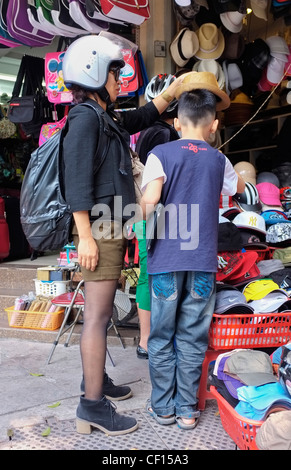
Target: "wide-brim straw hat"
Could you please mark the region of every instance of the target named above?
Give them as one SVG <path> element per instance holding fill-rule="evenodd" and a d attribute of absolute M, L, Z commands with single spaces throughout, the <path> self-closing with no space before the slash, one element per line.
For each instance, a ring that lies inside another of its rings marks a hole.
<path fill-rule="evenodd" d="M 195 32 L 186 27 L 180 30 L 173 40 L 170 46 L 170 52 L 172 57 L 174 61 L 178 66 L 182 67 L 187 64 L 188 61 L 194 56 L 197 51 L 199 47 L 199 43 L 198 38 Z"/>
<path fill-rule="evenodd" d="M 217 112 L 228 108 L 230 104 L 230 99 L 228 95 L 222 90 L 220 88 L 214 74 L 210 72 L 191 72 L 185 75 L 183 82 L 178 86 L 176 91 L 175 96 L 178 100 L 183 92 L 191 91 L 197 89 L 206 89 L 212 92 L 218 98 L 217 107 L 216 106 Z"/>

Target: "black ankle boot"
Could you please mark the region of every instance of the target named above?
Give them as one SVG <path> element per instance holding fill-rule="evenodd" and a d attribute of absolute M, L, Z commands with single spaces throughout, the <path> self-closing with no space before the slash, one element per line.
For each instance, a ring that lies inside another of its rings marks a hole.
<path fill-rule="evenodd" d="M 119 401 L 124 400 L 131 397 L 132 396 L 132 392 L 129 386 L 118 386 L 114 385 L 112 380 L 105 371 L 104 373 L 103 388 L 103 393 L 106 397 L 108 399 L 114 401 Z M 84 379 L 83 377 L 81 384 L 81 392 L 84 393 L 85 391 Z"/>
<path fill-rule="evenodd" d="M 138 425 L 135 419 L 130 417 L 120 415 L 116 412 L 115 407 L 111 402 L 104 397 L 100 400 L 96 401 L 91 400 L 81 397 L 77 410 L 76 428 L 78 433 L 83 434 L 91 434 L 93 427 L 97 428 L 109 435 L 119 435 L 132 432 L 137 429 Z"/>

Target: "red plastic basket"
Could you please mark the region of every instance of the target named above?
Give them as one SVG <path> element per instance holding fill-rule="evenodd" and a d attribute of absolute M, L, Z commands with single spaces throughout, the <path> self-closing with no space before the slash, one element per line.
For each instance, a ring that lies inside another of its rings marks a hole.
<path fill-rule="evenodd" d="M 211 386 L 210 390 L 217 401 L 221 422 L 224 429 L 240 450 L 258 450 L 255 440 L 257 432 L 263 423 L 263 421 L 250 420 L 238 414 L 235 410 L 218 392 L 215 387 Z"/>
<path fill-rule="evenodd" d="M 251 349 L 255 348 L 278 347 L 288 343 L 291 339 L 291 310 L 290 312 L 280 313 L 254 314 L 229 314 L 231 315 L 213 314 L 212 320 L 209 332 L 209 348 L 216 350 L 227 350 L 239 348 L 247 348 Z"/>

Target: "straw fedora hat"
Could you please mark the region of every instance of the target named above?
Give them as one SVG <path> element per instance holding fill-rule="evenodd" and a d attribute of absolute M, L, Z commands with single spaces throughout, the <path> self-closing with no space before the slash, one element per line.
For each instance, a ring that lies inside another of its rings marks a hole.
<path fill-rule="evenodd" d="M 195 32 L 190 30 L 190 29 L 186 27 L 179 31 L 179 33 L 175 37 L 172 42 L 170 46 L 170 50 L 172 57 L 174 61 L 178 66 L 182 67 L 187 64 L 188 61 L 194 56 L 197 51 L 199 47 L 199 43 L 198 38 Z"/>
<path fill-rule="evenodd" d="M 196 90 L 200 88 L 211 91 L 219 100 L 216 107 L 217 111 L 221 111 L 229 107 L 230 103 L 230 99 L 228 95 L 224 91 L 220 89 L 214 74 L 210 72 L 189 72 L 185 77 L 183 81 L 177 88 L 175 96 L 178 100 L 183 92 L 186 91 Z"/>
<path fill-rule="evenodd" d="M 199 42 L 199 48 L 195 54 L 198 59 L 218 59 L 222 54 L 224 50 L 225 44 L 225 40 L 223 34 L 219 28 L 213 23 L 203 23 L 197 33 L 198 38 Z"/>
<path fill-rule="evenodd" d="M 178 100 L 182 93 L 196 89 L 206 89 L 210 91 L 216 95 L 219 100 L 217 104 L 217 111 L 223 110 L 229 107 L 230 103 L 230 99 L 228 95 L 222 90 L 220 88 L 214 74 L 210 72 L 191 72 L 185 76 L 183 82 L 178 86 L 175 95 Z"/>

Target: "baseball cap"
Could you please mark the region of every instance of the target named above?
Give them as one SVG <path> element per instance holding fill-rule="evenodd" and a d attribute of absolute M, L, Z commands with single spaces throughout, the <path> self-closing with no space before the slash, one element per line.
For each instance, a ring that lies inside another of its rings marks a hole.
<path fill-rule="evenodd" d="M 255 249 L 268 249 L 268 245 L 262 242 L 259 236 L 259 233 L 256 233 L 248 230 L 240 229 L 240 231 L 242 242 L 244 247 L 251 247 Z"/>
<path fill-rule="evenodd" d="M 253 314 L 253 309 L 248 305 L 244 294 L 237 289 L 229 288 L 231 289 L 223 289 L 216 293 L 216 297 L 215 308 L 214 310 L 216 314 Z"/>
<path fill-rule="evenodd" d="M 227 219 L 223 223 L 219 223 L 218 234 L 218 252 L 231 251 L 240 251 L 243 246 L 240 231 L 237 226 Z"/>
<path fill-rule="evenodd" d="M 217 257 L 218 261 L 218 269 L 216 277 L 217 281 L 223 281 L 231 276 L 232 274 L 238 270 L 243 263 L 243 254 L 238 251 L 227 251 L 223 252 L 220 252 Z"/>
<path fill-rule="evenodd" d="M 281 305 L 285 303 L 288 299 L 289 298 L 287 292 L 282 291 L 280 292 L 274 291 L 268 294 L 263 298 L 249 302 L 249 305 L 254 309 L 254 313 L 267 313 L 276 312 Z"/>
<path fill-rule="evenodd" d="M 256 261 L 244 274 L 239 277 L 232 279 L 227 280 L 228 283 L 233 285 L 234 286 L 239 287 L 244 285 L 252 280 L 260 279 L 262 277 L 256 263 Z M 258 256 L 257 252 L 255 256 Z"/>
<path fill-rule="evenodd" d="M 286 245 L 290 245 L 291 233 L 291 227 L 290 223 L 284 223 L 280 222 L 270 226 L 267 230 L 266 235 L 266 242 L 275 246 L 279 244 L 282 246 Z"/>
<path fill-rule="evenodd" d="M 289 266 L 291 262 L 291 246 L 286 246 L 288 247 L 278 249 L 274 251 L 273 257 L 274 259 L 281 260 L 284 266 Z"/>
<path fill-rule="evenodd" d="M 248 302 L 252 300 L 258 300 L 263 298 L 268 294 L 275 291 L 280 292 L 280 290 L 279 285 L 272 280 L 270 279 L 259 279 L 261 280 L 252 281 L 246 285 L 242 291 L 247 301 Z"/>
<path fill-rule="evenodd" d="M 283 211 L 273 210 L 268 210 L 261 212 L 261 215 L 264 219 L 267 227 L 274 224 L 279 223 L 283 223 L 281 222 L 287 223 L 291 223 L 286 215 Z"/>
<path fill-rule="evenodd" d="M 243 382 L 245 385 L 258 386 L 270 383 L 277 382 L 277 378 L 273 374 L 272 362 L 268 354 L 262 351 L 248 350 L 243 351 L 238 351 L 237 353 L 230 356 L 225 363 L 225 367 L 224 372 Z"/>
<path fill-rule="evenodd" d="M 284 266 L 281 260 L 272 258 L 273 259 L 268 259 L 259 261 L 257 264 L 258 267 L 262 276 L 265 277 L 271 275 L 272 280 L 276 283 L 281 287 L 279 283 L 275 280 L 277 279 L 272 278 L 272 273 L 284 269 Z"/>
<path fill-rule="evenodd" d="M 233 222 L 237 227 L 242 228 L 248 229 L 253 231 L 257 231 L 261 233 L 266 234 L 266 226 L 264 218 L 259 214 L 255 212 L 251 211 L 246 211 L 239 213 L 233 220 Z"/>
<path fill-rule="evenodd" d="M 260 183 L 256 185 L 259 195 L 260 199 L 265 205 L 274 206 L 281 206 L 280 195 L 280 190 L 277 186 L 272 183 L 266 182 L 262 183 Z"/>
<path fill-rule="evenodd" d="M 219 253 L 218 258 L 218 271 L 216 277 L 218 281 L 230 280 L 234 280 L 239 278 L 249 271 L 251 267 L 255 264 L 258 256 L 256 252 L 248 251 L 250 252 L 234 252 L 229 251 L 225 252 Z"/>
<path fill-rule="evenodd" d="M 281 260 L 277 259 L 272 260 L 281 263 L 282 265 L 281 269 L 276 270 L 270 273 L 270 278 L 277 284 L 278 284 L 279 288 L 283 289 L 287 291 L 291 289 L 291 268 L 285 267 L 284 266 Z"/>
<path fill-rule="evenodd" d="M 226 356 L 220 359 L 217 369 L 217 379 L 222 380 L 226 388 L 233 398 L 238 398 L 237 391 L 237 389 L 245 385 L 244 384 L 244 383 L 237 379 L 229 375 L 224 372 L 225 363 L 227 360 L 229 356 Z"/>

